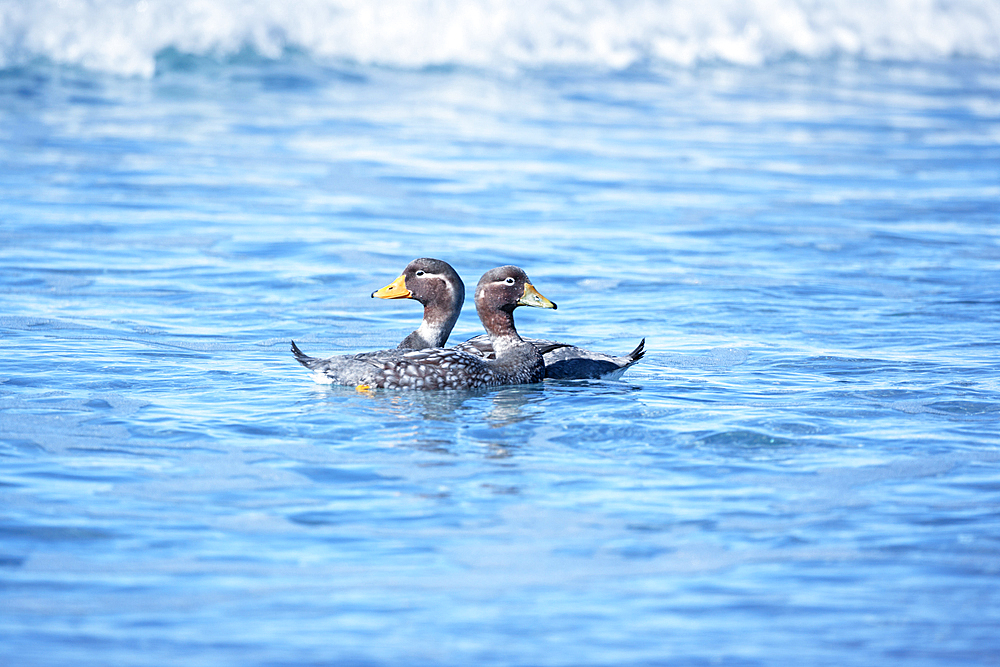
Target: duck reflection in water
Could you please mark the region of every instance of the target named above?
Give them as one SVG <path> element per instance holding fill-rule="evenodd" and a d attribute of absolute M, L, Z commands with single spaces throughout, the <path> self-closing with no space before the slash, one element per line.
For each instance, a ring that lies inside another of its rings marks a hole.
<path fill-rule="evenodd" d="M 485 425 L 494 428 L 529 420 L 538 413 L 530 407 L 546 399 L 543 387 L 521 385 L 489 389 L 467 390 L 450 390 L 431 392 L 354 392 L 337 388 L 332 391 L 341 391 L 345 394 L 366 398 L 364 405 L 369 409 L 382 415 L 400 419 L 406 419 L 418 416 L 424 419 L 447 422 L 462 421 L 464 413 L 475 414 L 478 421 L 485 421 Z"/>

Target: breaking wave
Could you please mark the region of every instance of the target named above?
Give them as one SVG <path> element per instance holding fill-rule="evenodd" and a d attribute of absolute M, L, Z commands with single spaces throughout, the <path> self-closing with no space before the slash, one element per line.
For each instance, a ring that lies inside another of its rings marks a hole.
<path fill-rule="evenodd" d="M 685 66 L 716 62 L 757 65 L 784 58 L 854 57 L 875 60 L 926 61 L 960 56 L 993 60 L 1000 58 L 1000 4 L 993 0 L 888 0 L 880 4 L 861 0 L 702 0 L 697 3 L 662 0 L 306 0 L 281 4 L 266 0 L 11 0 L 0 5 L 0 69 L 42 60 L 127 75 L 154 76 L 159 53 L 170 52 L 222 59 L 248 51 L 273 59 L 293 50 L 317 59 L 406 68 L 455 65 L 489 69 L 576 66 L 622 69 L 643 62 Z"/>

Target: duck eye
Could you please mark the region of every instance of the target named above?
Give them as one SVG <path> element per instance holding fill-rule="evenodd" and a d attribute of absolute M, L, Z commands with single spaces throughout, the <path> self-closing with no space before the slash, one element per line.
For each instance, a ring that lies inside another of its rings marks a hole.
<path fill-rule="evenodd" d="M 421 270 L 417 270 L 415 274 L 418 277 L 422 277 L 424 274 L 425 276 L 425 271 Z"/>
<path fill-rule="evenodd" d="M 514 285 L 515 281 L 512 277 L 509 277 L 505 279 L 505 283 L 508 285 Z"/>

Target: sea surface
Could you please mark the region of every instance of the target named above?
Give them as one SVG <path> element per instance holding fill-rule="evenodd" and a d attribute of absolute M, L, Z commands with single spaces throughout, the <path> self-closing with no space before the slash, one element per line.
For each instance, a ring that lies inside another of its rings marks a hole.
<path fill-rule="evenodd" d="M 1000 665 L 1000 7 L 987 1 L 865 3 L 703 1 L 697 9 L 668 2 L 304 2 L 293 8 L 249 1 L 28 2 L 0 1 L 0 664 L 16 666 L 501 666 Z M 496 265 L 518 264 L 559 310 L 518 309 L 519 331 L 623 355 L 645 338 L 648 354 L 619 381 L 554 381 L 473 392 L 366 392 L 314 384 L 288 351 L 291 339 L 317 357 L 394 347 L 421 319 L 419 303 L 369 298 L 420 256 L 447 259 L 465 279 L 469 296 L 452 342 L 482 333 L 470 297 L 480 274 Z"/>

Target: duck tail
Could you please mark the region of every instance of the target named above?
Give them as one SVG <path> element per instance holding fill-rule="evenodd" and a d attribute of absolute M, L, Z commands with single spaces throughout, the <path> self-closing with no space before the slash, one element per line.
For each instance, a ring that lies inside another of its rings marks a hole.
<path fill-rule="evenodd" d="M 315 364 L 318 359 L 309 356 L 301 351 L 293 340 L 291 342 L 291 351 L 297 361 L 304 366 L 311 369 Z"/>
<path fill-rule="evenodd" d="M 633 351 L 627 355 L 630 359 L 632 364 L 636 362 L 644 357 L 645 353 L 644 344 L 645 346 L 645 339 L 643 338 Z"/>

